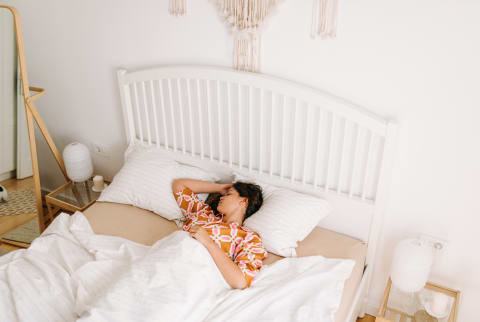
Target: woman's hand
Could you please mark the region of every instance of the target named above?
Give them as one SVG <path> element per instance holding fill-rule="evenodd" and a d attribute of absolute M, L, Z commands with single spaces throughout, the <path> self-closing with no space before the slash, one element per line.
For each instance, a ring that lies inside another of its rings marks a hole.
<path fill-rule="evenodd" d="M 225 195 L 228 191 L 233 185 L 231 184 L 221 184 L 220 191 L 218 192 L 222 195 Z"/>
<path fill-rule="evenodd" d="M 202 244 L 205 245 L 210 242 L 212 242 L 212 241 L 209 236 L 209 235 L 205 229 L 201 226 L 196 225 L 192 225 L 189 230 L 189 233 L 191 237 L 197 240 Z"/>

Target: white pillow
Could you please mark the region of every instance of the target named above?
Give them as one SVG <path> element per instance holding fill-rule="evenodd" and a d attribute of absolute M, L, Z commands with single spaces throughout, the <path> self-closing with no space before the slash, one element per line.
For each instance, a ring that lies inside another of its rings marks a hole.
<path fill-rule="evenodd" d="M 125 153 L 125 163 L 121 170 L 116 174 L 112 182 L 102 193 L 98 200 L 102 201 L 128 204 L 152 211 L 169 220 L 182 219 L 182 214 L 177 204 L 172 192 L 172 181 L 177 178 L 190 178 L 208 181 L 219 181 L 217 176 L 210 174 L 199 168 L 178 163 L 163 151 L 154 147 L 146 147 L 135 145 L 130 145 Z"/>
<path fill-rule="evenodd" d="M 263 243 L 268 252 L 287 257 L 296 257 L 296 252 L 297 242 L 302 241 L 316 227 L 319 222 L 331 212 L 331 208 L 329 204 L 326 200 L 287 189 L 278 187 L 254 180 L 238 173 L 234 173 L 235 181 L 253 182 L 261 186 L 263 191 L 263 203 L 260 209 L 254 214 L 244 221 L 244 225 L 260 235 Z"/>

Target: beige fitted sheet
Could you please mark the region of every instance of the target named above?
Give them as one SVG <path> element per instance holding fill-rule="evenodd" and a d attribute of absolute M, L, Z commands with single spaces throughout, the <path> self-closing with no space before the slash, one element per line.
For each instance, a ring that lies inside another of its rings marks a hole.
<path fill-rule="evenodd" d="M 165 219 L 149 211 L 128 205 L 104 202 L 96 202 L 84 212 L 94 232 L 98 234 L 110 235 L 122 237 L 135 242 L 147 245 L 152 245 L 158 240 L 178 229 L 174 222 Z M 300 257 L 304 256 L 321 255 L 328 258 L 336 258 L 353 259 L 356 263 L 350 277 L 345 284 L 340 307 L 335 316 L 335 322 L 344 322 L 351 306 L 362 277 L 367 249 L 366 244 L 353 238 L 321 228 L 317 226 L 297 248 L 297 255 Z M 283 257 L 270 254 L 263 262 L 270 265 Z"/>

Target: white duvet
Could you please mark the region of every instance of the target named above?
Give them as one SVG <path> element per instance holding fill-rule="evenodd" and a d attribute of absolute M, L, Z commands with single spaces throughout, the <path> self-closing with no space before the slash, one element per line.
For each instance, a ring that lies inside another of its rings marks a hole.
<path fill-rule="evenodd" d="M 264 266 L 250 288 L 243 290 L 232 290 L 226 283 L 206 249 L 186 232 L 177 231 L 150 246 L 140 245 L 122 238 L 94 234 L 87 220 L 80 211 L 71 216 L 64 214 L 59 215 L 43 234 L 33 242 L 29 249 L 12 252 L 0 258 L 0 321 L 185 321 L 319 321 L 332 322 L 339 305 L 345 280 L 349 277 L 355 262 L 351 260 L 329 259 L 319 256 L 283 259 L 269 266 Z"/>

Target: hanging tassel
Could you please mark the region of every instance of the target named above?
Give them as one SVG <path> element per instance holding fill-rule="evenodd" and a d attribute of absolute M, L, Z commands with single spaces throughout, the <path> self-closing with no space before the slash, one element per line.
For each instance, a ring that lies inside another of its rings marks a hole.
<path fill-rule="evenodd" d="M 234 37 L 234 68 L 239 71 L 258 72 L 260 67 L 260 37 L 257 33 L 237 32 Z"/>
<path fill-rule="evenodd" d="M 311 34 L 312 38 L 316 38 L 318 36 L 323 39 L 328 38 L 335 38 L 336 36 L 337 23 L 338 9 L 338 0 L 314 0 L 313 8 L 312 13 L 312 27 Z"/>
<path fill-rule="evenodd" d="M 178 16 L 182 16 L 186 15 L 186 0 L 170 0 L 169 5 L 169 12 L 171 15 Z"/>

